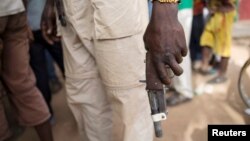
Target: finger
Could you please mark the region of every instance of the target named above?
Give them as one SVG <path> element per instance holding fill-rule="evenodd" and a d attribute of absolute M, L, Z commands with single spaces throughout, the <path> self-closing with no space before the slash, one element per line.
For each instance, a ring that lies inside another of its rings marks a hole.
<path fill-rule="evenodd" d="M 165 66 L 165 64 L 161 63 L 156 63 L 155 65 L 157 73 L 162 83 L 166 85 L 170 85 L 171 84 L 171 80 L 170 76 L 169 76 Z"/>
<path fill-rule="evenodd" d="M 183 70 L 177 62 L 176 59 L 172 58 L 171 57 L 169 64 L 168 63 L 169 66 L 172 70 L 175 75 L 180 76 L 183 72 Z"/>
<path fill-rule="evenodd" d="M 43 38 L 47 41 L 46 42 L 50 44 L 51 45 L 53 45 L 54 42 L 53 41 L 50 36 L 51 35 L 47 33 L 49 32 L 46 31 L 48 31 L 48 27 L 46 23 L 44 21 L 41 25 Z"/>
<path fill-rule="evenodd" d="M 181 48 L 181 55 L 184 57 L 187 55 L 188 51 L 186 44 L 184 44 Z"/>
<path fill-rule="evenodd" d="M 174 78 L 174 74 L 171 68 L 167 65 L 165 65 L 166 70 L 168 74 L 169 78 L 172 78 L 170 79 Z"/>
<path fill-rule="evenodd" d="M 181 49 L 181 54 L 184 58 L 187 54 L 188 52 L 187 46 L 183 47 Z"/>
<path fill-rule="evenodd" d="M 183 59 L 182 54 L 180 53 L 176 53 L 175 58 L 178 64 L 179 62 L 179 64 L 182 63 Z"/>

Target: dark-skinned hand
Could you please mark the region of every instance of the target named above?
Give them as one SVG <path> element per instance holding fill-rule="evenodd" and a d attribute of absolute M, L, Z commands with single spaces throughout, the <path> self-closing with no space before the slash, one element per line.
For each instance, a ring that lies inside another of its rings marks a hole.
<path fill-rule="evenodd" d="M 144 35 L 144 40 L 147 51 L 151 54 L 151 58 L 156 71 L 157 75 L 163 84 L 169 85 L 171 82 L 171 77 L 166 69 L 170 67 L 175 75 L 179 76 L 183 73 L 183 69 L 178 65 L 183 61 L 183 57 L 187 55 L 187 49 L 185 37 L 183 28 L 179 22 L 177 17 L 178 9 L 178 4 L 160 3 L 156 1 L 153 3 L 153 7 L 152 16 L 149 24 Z"/>
<path fill-rule="evenodd" d="M 54 0 L 47 0 L 42 16 L 41 23 L 41 28 L 44 39 L 50 44 L 53 45 L 55 41 L 56 42 L 60 40 L 60 39 L 57 35 L 56 15 L 54 9 Z"/>

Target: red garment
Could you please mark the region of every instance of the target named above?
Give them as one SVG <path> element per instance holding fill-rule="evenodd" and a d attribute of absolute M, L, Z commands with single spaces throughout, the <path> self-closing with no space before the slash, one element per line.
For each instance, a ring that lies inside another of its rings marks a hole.
<path fill-rule="evenodd" d="M 204 6 L 205 6 L 203 1 L 201 0 L 194 0 L 194 6 L 193 11 L 193 15 L 198 15 L 203 13 L 203 10 Z"/>
<path fill-rule="evenodd" d="M 35 126 L 45 122 L 50 118 L 49 110 L 39 90 L 37 89 L 35 77 L 30 67 L 29 63 L 29 49 L 28 32 L 26 12 L 21 12 L 23 13 L 13 14 L 14 15 L 0 17 L 0 48 L 2 48 L 2 54 L 1 58 L 2 64 L 2 77 L 6 85 L 10 91 L 8 95 L 13 105 L 18 120 L 21 125 L 30 126 Z M 5 140 L 9 135 L 9 128 L 5 114 L 4 107 L 0 98 L 0 141 Z"/>

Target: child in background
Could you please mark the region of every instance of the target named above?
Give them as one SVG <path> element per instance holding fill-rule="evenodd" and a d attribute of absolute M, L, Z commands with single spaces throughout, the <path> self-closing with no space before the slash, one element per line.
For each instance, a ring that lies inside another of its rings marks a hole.
<path fill-rule="evenodd" d="M 203 48 L 202 51 L 202 65 L 200 71 L 204 74 L 209 73 L 210 69 L 209 62 L 213 52 L 220 57 L 218 72 L 217 76 L 209 81 L 208 83 L 222 83 L 226 81 L 227 80 L 226 76 L 226 72 L 228 64 L 229 59 L 231 54 L 231 45 L 232 39 L 231 35 L 232 31 L 232 27 L 234 19 L 236 13 L 235 6 L 235 0 L 220 0 L 222 1 L 214 0 L 209 0 L 207 6 L 210 12 L 210 18 L 207 23 L 205 27 L 205 29 L 202 35 L 200 43 Z"/>

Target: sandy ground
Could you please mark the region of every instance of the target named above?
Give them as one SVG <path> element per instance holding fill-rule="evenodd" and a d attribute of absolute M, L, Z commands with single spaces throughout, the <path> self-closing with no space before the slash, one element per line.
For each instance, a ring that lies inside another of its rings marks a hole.
<path fill-rule="evenodd" d="M 155 139 L 155 141 L 207 141 L 207 128 L 208 124 L 250 124 L 250 116 L 246 116 L 244 113 L 245 107 L 239 96 L 237 86 L 237 81 L 240 69 L 244 62 L 249 56 L 250 50 L 248 46 L 248 39 L 243 39 L 239 40 L 234 40 L 232 52 L 233 53 L 230 62 L 228 73 L 229 80 L 225 84 L 215 85 L 206 85 L 205 81 L 211 78 L 213 76 L 205 77 L 195 73 L 193 74 L 193 78 L 194 86 L 198 92 L 203 91 L 194 97 L 192 101 L 183 104 L 178 106 L 169 108 L 169 116 L 167 121 L 163 123 L 164 131 L 164 137 L 161 139 Z M 79 137 L 77 133 L 77 129 L 76 124 L 70 111 L 68 107 L 67 107 L 65 90 L 61 90 L 61 91 L 53 96 L 53 107 L 55 111 L 55 120 L 56 122 L 53 126 L 53 132 L 55 141 L 80 141 Z M 37 136 L 33 129 L 27 128 L 21 136 L 16 141 L 38 141 Z"/>

